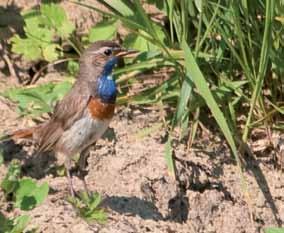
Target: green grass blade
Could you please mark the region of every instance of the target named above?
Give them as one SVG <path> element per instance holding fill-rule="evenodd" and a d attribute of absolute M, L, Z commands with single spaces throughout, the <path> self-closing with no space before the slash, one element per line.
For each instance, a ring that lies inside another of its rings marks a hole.
<path fill-rule="evenodd" d="M 189 74 L 185 75 L 185 79 L 184 80 L 181 88 L 180 97 L 178 103 L 177 111 L 176 116 L 176 123 L 178 123 L 181 121 L 182 117 L 184 114 L 186 110 L 187 104 L 191 95 L 192 91 L 192 82 L 190 79 Z"/>
<path fill-rule="evenodd" d="M 173 149 L 171 144 L 172 142 L 171 136 L 169 135 L 168 139 L 165 145 L 165 158 L 169 173 L 171 176 L 175 177 L 175 167 L 173 155 Z"/>
<path fill-rule="evenodd" d="M 271 227 L 269 228 L 265 228 L 264 231 L 266 233 L 284 233 L 284 228 Z"/>
<path fill-rule="evenodd" d="M 208 86 L 206 81 L 197 64 L 189 47 L 185 41 L 183 41 L 182 44 L 182 48 L 184 52 L 185 56 L 185 64 L 187 72 L 190 75 L 191 79 L 196 86 L 200 94 L 204 99 L 212 113 L 214 117 L 225 136 L 234 154 L 237 155 L 237 151 L 234 140 L 229 128 L 226 120 L 223 114 L 215 100 Z"/>
<path fill-rule="evenodd" d="M 191 50 L 184 40 L 182 43 L 182 48 L 184 52 L 185 58 L 185 65 L 186 69 L 197 89 L 199 93 L 203 98 L 211 111 L 216 121 L 224 135 L 231 149 L 240 170 L 241 179 L 244 190 L 247 191 L 245 185 L 245 181 L 242 173 L 241 164 L 234 139 L 227 122 L 223 114 L 213 96 L 212 92 L 211 92 L 203 75 L 192 54 Z"/>
<path fill-rule="evenodd" d="M 271 50 L 272 42 L 271 44 L 272 34 L 272 23 L 274 19 L 275 4 L 275 0 L 270 0 L 272 1 L 266 1 L 265 25 L 260 58 L 259 65 L 259 69 L 257 77 L 256 84 L 255 88 L 254 88 L 250 104 L 250 108 L 248 116 L 245 127 L 243 132 L 243 136 L 242 138 L 244 142 L 246 142 L 248 138 L 249 131 L 249 127 L 251 123 L 252 118 L 255 107 L 261 93 L 268 65 L 269 57 L 269 51 Z"/>
<path fill-rule="evenodd" d="M 131 8 L 130 6 L 125 3 L 126 1 L 109 0 L 105 0 L 101 1 L 101 0 L 98 2 L 103 2 L 109 6 L 114 9 L 122 15 L 125 16 L 129 16 L 134 15 L 134 13 L 132 9 Z"/>

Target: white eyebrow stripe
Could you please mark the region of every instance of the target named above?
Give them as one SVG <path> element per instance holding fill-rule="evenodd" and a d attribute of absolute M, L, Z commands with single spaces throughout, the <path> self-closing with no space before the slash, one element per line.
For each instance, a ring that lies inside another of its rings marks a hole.
<path fill-rule="evenodd" d="M 107 46 L 103 47 L 97 50 L 89 52 L 92 54 L 100 54 L 104 52 L 104 51 L 108 49 L 113 49 L 110 47 L 105 47 Z"/>

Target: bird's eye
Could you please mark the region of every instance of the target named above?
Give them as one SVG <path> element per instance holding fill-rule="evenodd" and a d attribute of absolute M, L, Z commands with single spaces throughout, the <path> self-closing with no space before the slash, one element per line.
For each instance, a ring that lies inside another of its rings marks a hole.
<path fill-rule="evenodd" d="M 104 52 L 105 55 L 110 56 L 112 54 L 112 50 L 110 49 L 106 49 Z"/>

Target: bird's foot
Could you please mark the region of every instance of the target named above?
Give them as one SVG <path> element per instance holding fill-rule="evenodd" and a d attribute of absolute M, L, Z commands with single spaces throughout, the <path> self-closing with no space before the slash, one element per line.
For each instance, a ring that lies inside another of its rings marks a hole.
<path fill-rule="evenodd" d="M 89 171 L 85 170 L 79 169 L 79 173 L 78 176 L 81 181 L 82 181 L 84 188 L 85 191 L 89 197 L 91 196 L 91 192 L 90 192 L 88 187 L 87 184 L 87 183 L 85 178 L 88 172 Z"/>
<path fill-rule="evenodd" d="M 66 169 L 67 177 L 68 184 L 71 197 L 75 197 L 75 190 L 74 190 L 72 177 L 70 173 L 70 170 L 68 169 Z"/>

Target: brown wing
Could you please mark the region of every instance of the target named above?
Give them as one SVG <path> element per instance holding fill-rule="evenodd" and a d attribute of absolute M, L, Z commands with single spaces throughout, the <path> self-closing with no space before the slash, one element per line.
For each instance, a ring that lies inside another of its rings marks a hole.
<path fill-rule="evenodd" d="M 64 97 L 63 100 L 58 103 L 55 108 L 54 113 L 51 119 L 45 124 L 41 127 L 36 136 L 38 139 L 39 146 L 38 150 L 43 151 L 52 150 L 55 145 L 60 138 L 64 131 L 65 131 L 72 126 L 74 122 L 78 120 L 82 115 L 88 103 L 89 96 L 80 92 L 82 91 L 75 86 L 69 93 L 69 94 Z M 86 89 L 85 92 L 89 92 Z"/>

